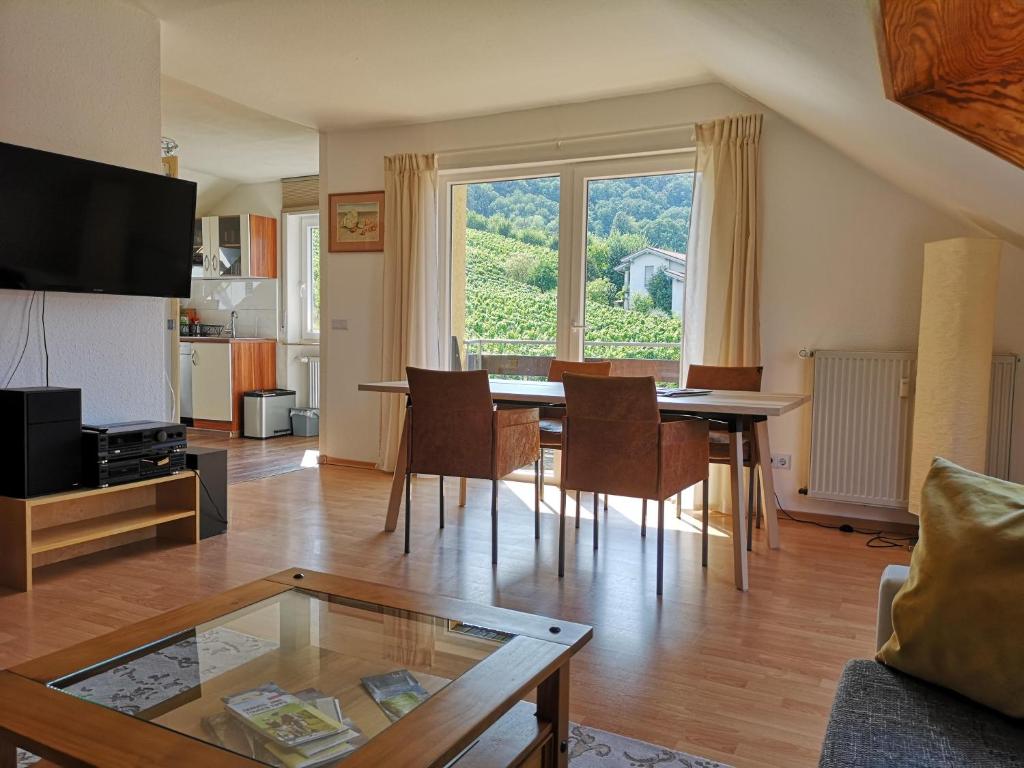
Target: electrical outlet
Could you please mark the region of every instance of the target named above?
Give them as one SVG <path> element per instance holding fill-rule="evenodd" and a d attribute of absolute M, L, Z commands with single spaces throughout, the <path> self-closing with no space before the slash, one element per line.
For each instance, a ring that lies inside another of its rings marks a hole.
<path fill-rule="evenodd" d="M 792 456 L 789 454 L 772 454 L 771 459 L 771 466 L 776 469 L 791 470 Z"/>

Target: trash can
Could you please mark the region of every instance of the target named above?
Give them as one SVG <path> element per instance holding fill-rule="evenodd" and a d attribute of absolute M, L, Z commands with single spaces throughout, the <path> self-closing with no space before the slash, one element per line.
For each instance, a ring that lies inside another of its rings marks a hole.
<path fill-rule="evenodd" d="M 292 408 L 290 412 L 291 416 L 291 425 L 293 434 L 297 436 L 318 436 L 319 432 L 319 413 L 318 409 L 305 408 Z"/>
<path fill-rule="evenodd" d="M 290 410 L 296 406 L 296 391 L 279 389 L 251 390 L 243 394 L 243 436 L 251 438 L 264 439 L 291 434 Z"/>

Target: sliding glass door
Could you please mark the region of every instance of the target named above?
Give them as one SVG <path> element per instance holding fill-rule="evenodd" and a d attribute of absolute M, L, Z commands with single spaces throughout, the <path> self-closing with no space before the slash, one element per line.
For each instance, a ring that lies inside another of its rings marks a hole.
<path fill-rule="evenodd" d="M 692 155 L 681 154 L 516 169 L 518 173 L 500 172 L 443 176 L 441 229 L 448 253 L 447 316 L 451 368 L 486 369 L 495 377 L 544 378 L 551 359 L 613 359 L 619 374 L 655 375 L 661 381 L 678 381 L 686 248 L 692 199 Z"/>

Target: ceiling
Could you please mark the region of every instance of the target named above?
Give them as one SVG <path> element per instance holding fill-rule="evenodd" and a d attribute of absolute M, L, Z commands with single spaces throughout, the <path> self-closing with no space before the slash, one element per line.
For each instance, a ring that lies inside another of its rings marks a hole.
<path fill-rule="evenodd" d="M 318 173 L 318 132 L 314 129 L 278 118 L 224 98 L 203 89 L 164 75 L 161 80 L 162 133 L 178 142 L 182 166 L 208 174 L 244 183 L 251 183 Z"/>
<path fill-rule="evenodd" d="M 291 0 L 135 0 L 162 20 L 162 61 L 165 78 L 165 132 L 177 139 L 197 170 L 248 180 L 304 174 L 316 152 L 316 131 L 437 120 L 720 81 L 742 91 L 907 190 L 1019 244 L 1024 244 L 1023 171 L 884 99 L 869 4 L 860 0 L 527 0 Z M 250 168 L 253 153 L 268 158 L 264 168 Z"/>
<path fill-rule="evenodd" d="M 693 52 L 724 82 L 754 98 L 916 196 L 971 221 L 994 234 L 1024 248 L 1024 171 L 884 98 L 869 2 L 848 0 L 679 0 L 677 20 L 680 31 L 686 30 Z"/>
<path fill-rule="evenodd" d="M 672 0 L 389 0 L 380 3 L 363 0 L 294 0 L 286 4 L 277 0 L 136 0 L 161 20 L 163 73 L 267 113 L 321 130 L 437 120 L 654 90 L 709 81 L 709 72 L 696 58 L 688 56 L 674 29 L 663 22 L 674 10 Z"/>

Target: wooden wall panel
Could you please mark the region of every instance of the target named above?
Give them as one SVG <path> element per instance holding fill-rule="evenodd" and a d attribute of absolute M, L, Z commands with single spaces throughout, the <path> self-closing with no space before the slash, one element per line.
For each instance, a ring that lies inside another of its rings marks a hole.
<path fill-rule="evenodd" d="M 887 97 L 978 145 L 1024 168 L 1024 2 L 1020 0 L 876 0 L 876 26 L 883 81 Z"/>

